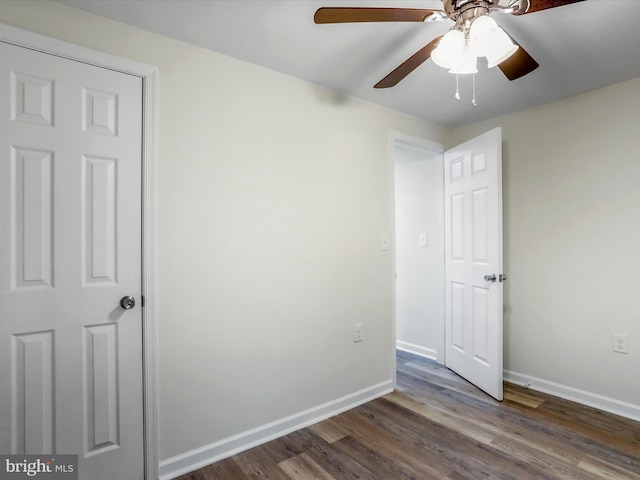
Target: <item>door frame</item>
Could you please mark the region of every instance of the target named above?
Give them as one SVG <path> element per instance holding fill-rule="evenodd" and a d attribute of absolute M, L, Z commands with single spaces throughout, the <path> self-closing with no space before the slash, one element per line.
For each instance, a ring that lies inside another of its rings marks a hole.
<path fill-rule="evenodd" d="M 158 478 L 157 405 L 157 351 L 156 330 L 157 304 L 156 291 L 156 169 L 157 151 L 157 103 L 158 71 L 156 67 L 87 48 L 43 35 L 0 23 L 0 41 L 83 63 L 136 76 L 141 78 L 143 90 L 142 160 L 142 292 L 144 303 L 142 314 L 143 413 L 144 460 L 145 480 L 154 480 Z"/>
<path fill-rule="evenodd" d="M 396 385 L 396 333 L 397 321 L 396 316 L 397 298 L 397 285 L 395 279 L 395 272 L 397 252 L 396 225 L 395 209 L 396 205 L 395 172 L 395 145 L 406 145 L 433 153 L 439 154 L 436 160 L 436 172 L 437 202 L 436 208 L 438 217 L 437 221 L 442 226 L 442 230 L 438 233 L 444 242 L 444 159 L 445 145 L 432 141 L 398 132 L 391 131 L 389 138 L 390 213 L 390 223 L 392 227 L 391 238 L 392 251 L 391 262 L 393 287 L 392 292 L 392 330 L 393 346 L 391 354 L 394 367 L 393 372 L 393 384 Z M 441 332 L 437 340 L 437 355 L 436 362 L 445 365 L 445 349 L 446 345 L 445 332 L 445 317 L 443 316 L 438 327 Z M 444 275 L 441 279 L 443 289 L 445 284 Z M 444 252 L 441 258 L 444 272 Z"/>

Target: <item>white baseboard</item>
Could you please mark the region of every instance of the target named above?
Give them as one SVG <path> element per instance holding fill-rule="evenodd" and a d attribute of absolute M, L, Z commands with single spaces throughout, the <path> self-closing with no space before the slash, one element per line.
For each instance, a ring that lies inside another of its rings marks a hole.
<path fill-rule="evenodd" d="M 414 354 L 423 357 L 433 360 L 437 360 L 437 350 L 425 347 L 398 340 L 396 340 L 396 348 L 399 350 Z"/>
<path fill-rule="evenodd" d="M 389 380 L 327 403 L 222 440 L 161 461 L 159 467 L 159 480 L 170 480 L 189 472 L 308 426 L 380 397 L 393 391 L 393 381 Z M 528 386 L 528 388 L 589 406 L 640 422 L 640 405 L 635 405 L 552 382 L 532 376 L 504 370 L 504 380 L 511 383 Z M 397 349 L 435 360 L 436 351 L 408 343 L 397 341 Z"/>
<path fill-rule="evenodd" d="M 508 382 L 525 386 L 533 390 L 552 395 L 568 400 L 595 408 L 631 419 L 636 421 L 640 421 L 640 405 L 636 405 L 624 402 L 597 394 L 581 390 L 571 387 L 559 384 L 532 376 L 518 373 L 512 371 L 504 370 L 504 380 Z"/>
<path fill-rule="evenodd" d="M 161 461 L 159 467 L 159 480 L 169 480 L 251 448 L 275 439 L 323 420 L 385 395 L 393 391 L 393 380 L 388 380 L 378 384 L 310 409 L 219 441 Z"/>

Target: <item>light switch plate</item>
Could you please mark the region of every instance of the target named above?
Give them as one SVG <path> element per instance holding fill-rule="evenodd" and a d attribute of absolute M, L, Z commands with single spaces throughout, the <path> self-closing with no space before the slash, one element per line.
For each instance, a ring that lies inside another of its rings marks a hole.
<path fill-rule="evenodd" d="M 389 249 L 389 245 L 390 241 L 389 238 L 389 234 L 385 233 L 381 233 L 383 234 L 380 234 L 380 250 L 383 251 L 388 251 Z"/>

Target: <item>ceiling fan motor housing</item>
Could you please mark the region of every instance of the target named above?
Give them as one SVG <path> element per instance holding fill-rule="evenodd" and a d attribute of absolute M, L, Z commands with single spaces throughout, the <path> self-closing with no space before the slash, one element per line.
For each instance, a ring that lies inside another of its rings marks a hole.
<path fill-rule="evenodd" d="M 471 22 L 476 18 L 490 13 L 493 11 L 516 14 L 524 14 L 529 8 L 530 4 L 530 0 L 442 0 L 444 10 L 447 16 L 457 24 L 460 25 L 466 22 Z"/>

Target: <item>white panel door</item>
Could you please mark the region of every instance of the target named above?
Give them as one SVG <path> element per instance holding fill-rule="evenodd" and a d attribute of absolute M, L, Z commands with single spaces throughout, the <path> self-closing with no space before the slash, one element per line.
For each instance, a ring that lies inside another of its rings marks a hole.
<path fill-rule="evenodd" d="M 94 480 L 134 480 L 143 478 L 141 255 L 141 191 L 142 79 L 0 42 L 0 269 L 0 452 L 35 454 L 79 454 L 79 478 Z M 127 311 L 118 302 L 130 294 L 139 304 Z"/>
<path fill-rule="evenodd" d="M 502 231 L 501 130 L 495 129 L 446 152 L 444 156 L 445 197 L 446 341 L 446 365 L 451 369 L 497 399 L 503 400 L 503 320 Z"/>

